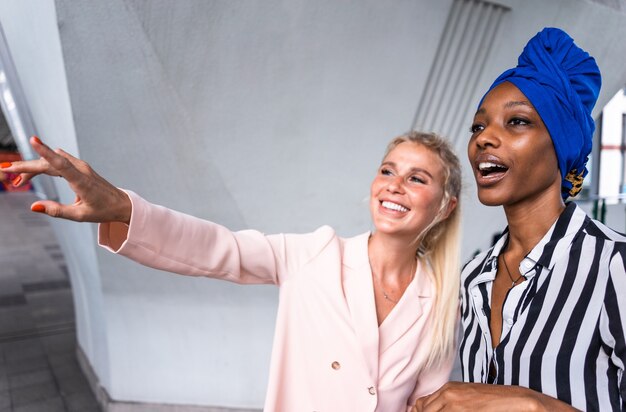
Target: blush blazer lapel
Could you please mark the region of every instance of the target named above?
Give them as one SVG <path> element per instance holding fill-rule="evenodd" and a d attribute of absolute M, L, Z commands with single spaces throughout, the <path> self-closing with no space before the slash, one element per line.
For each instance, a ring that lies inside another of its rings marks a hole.
<path fill-rule="evenodd" d="M 370 377 L 376 382 L 378 375 L 379 335 L 377 317 L 375 308 L 372 275 L 367 252 L 367 245 L 369 237 L 368 233 L 347 240 L 344 247 L 343 272 L 343 286 L 353 325 Z"/>
<path fill-rule="evenodd" d="M 424 304 L 430 301 L 432 293 L 431 288 L 432 283 L 427 273 L 423 268 L 423 263 L 418 260 L 415 276 L 394 308 L 380 326 L 379 330 L 380 340 L 380 352 L 381 354 L 401 338 L 422 317 Z"/>

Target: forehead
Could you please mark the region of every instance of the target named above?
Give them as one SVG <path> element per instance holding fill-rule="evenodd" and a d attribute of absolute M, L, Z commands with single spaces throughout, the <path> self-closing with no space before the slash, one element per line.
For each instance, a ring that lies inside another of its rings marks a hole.
<path fill-rule="evenodd" d="M 397 167 L 416 168 L 427 170 L 433 176 L 438 175 L 443 176 L 444 170 L 444 165 L 442 160 L 436 152 L 421 144 L 412 142 L 402 142 L 392 149 L 383 160 L 383 163 L 394 163 Z"/>
<path fill-rule="evenodd" d="M 477 114 L 483 113 L 488 110 L 509 108 L 518 106 L 521 107 L 526 107 L 533 111 L 536 111 L 529 99 L 513 84 L 509 82 L 503 82 L 494 88 L 486 95 L 477 112 Z"/>
<path fill-rule="evenodd" d="M 495 116 L 502 115 L 507 115 L 507 113 L 516 113 L 511 110 L 520 111 L 536 121 L 541 130 L 545 130 L 550 138 L 550 134 L 541 115 L 535 108 L 532 103 L 517 86 L 509 82 L 503 82 L 491 90 L 485 97 L 474 117 L 479 120 L 481 115 Z"/>

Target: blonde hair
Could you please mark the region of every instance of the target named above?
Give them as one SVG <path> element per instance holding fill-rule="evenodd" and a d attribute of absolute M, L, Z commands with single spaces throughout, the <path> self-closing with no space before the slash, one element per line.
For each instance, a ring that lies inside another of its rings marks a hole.
<path fill-rule="evenodd" d="M 411 131 L 392 140 L 387 147 L 384 158 L 395 148 L 402 143 L 408 142 L 420 145 L 434 152 L 441 159 L 444 170 L 444 194 L 438 213 L 433 221 L 415 240 L 419 243 L 418 256 L 430 264 L 435 288 L 435 303 L 433 308 L 434 314 L 431 326 L 431 348 L 426 367 L 435 365 L 449 358 L 455 352 L 459 304 L 460 272 L 460 200 L 462 175 L 460 163 L 450 144 L 442 137 L 433 133 Z M 456 198 L 456 206 L 447 218 L 443 218 L 447 212 L 452 198 Z"/>

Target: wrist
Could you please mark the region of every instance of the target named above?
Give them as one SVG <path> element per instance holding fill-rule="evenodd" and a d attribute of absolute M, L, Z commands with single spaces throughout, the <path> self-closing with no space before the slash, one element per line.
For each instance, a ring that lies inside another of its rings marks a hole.
<path fill-rule="evenodd" d="M 522 408 L 521 410 L 532 412 L 542 412 L 547 411 L 544 404 L 533 394 L 531 394 L 531 395 L 524 398 L 525 402 L 523 402 Z"/>
<path fill-rule="evenodd" d="M 119 201 L 120 209 L 118 215 L 117 221 L 124 223 L 129 226 L 132 214 L 132 202 L 128 194 L 124 191 L 120 189 L 117 189 L 120 197 L 120 203 Z"/>
<path fill-rule="evenodd" d="M 536 412 L 547 412 L 570 411 L 578 411 L 570 405 L 555 398 L 533 390 L 528 388 L 523 389 L 528 393 L 523 397 L 524 401 L 521 403 L 523 407 L 522 410 Z"/>

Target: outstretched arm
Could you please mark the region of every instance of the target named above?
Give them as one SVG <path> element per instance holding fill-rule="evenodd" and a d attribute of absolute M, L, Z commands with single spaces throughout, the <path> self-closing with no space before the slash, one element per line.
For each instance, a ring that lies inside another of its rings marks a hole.
<path fill-rule="evenodd" d="M 76 195 L 74 203 L 70 205 L 66 205 L 50 200 L 43 200 L 35 202 L 31 205 L 31 210 L 59 218 L 82 222 L 120 222 L 129 223 L 131 214 L 132 206 L 127 194 L 114 186 L 95 172 L 87 163 L 71 155 L 60 149 L 52 150 L 34 135 L 30 140 L 31 145 L 41 157 L 35 160 L 2 163 L 1 171 L 15 173 L 19 175 L 13 185 L 21 186 L 38 174 L 63 177 Z"/>
<path fill-rule="evenodd" d="M 418 399 L 412 412 L 457 411 L 481 411 L 485 412 L 508 411 L 577 411 L 577 409 L 557 399 L 521 386 L 493 385 L 473 383 L 449 382 L 430 395 Z"/>

